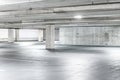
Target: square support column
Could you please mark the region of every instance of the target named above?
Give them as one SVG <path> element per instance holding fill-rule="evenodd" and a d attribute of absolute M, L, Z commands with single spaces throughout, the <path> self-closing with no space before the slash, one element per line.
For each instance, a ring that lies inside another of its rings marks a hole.
<path fill-rule="evenodd" d="M 43 29 L 39 29 L 38 41 L 41 42 L 43 41 Z"/>
<path fill-rule="evenodd" d="M 19 39 L 19 29 L 15 29 L 15 41 L 18 41 Z"/>
<path fill-rule="evenodd" d="M 8 29 L 8 42 L 14 42 L 14 29 Z"/>
<path fill-rule="evenodd" d="M 54 49 L 54 45 L 55 37 L 55 27 L 53 26 L 47 26 L 46 29 L 46 49 Z"/>

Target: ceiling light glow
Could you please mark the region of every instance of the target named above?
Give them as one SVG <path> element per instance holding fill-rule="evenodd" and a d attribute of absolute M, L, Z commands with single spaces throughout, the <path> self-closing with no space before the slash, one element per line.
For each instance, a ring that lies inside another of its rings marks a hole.
<path fill-rule="evenodd" d="M 77 15 L 73 17 L 76 19 L 81 19 L 83 17 L 81 15 Z"/>

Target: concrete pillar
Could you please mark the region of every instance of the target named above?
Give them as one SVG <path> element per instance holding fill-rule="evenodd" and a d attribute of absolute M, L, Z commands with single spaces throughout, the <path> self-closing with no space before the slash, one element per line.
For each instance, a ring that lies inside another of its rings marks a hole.
<path fill-rule="evenodd" d="M 8 42 L 14 42 L 14 29 L 8 29 Z"/>
<path fill-rule="evenodd" d="M 53 26 L 47 26 L 46 29 L 46 49 L 54 49 L 54 45 L 55 37 L 55 27 Z"/>
<path fill-rule="evenodd" d="M 41 29 L 39 29 L 38 41 L 42 42 L 43 40 L 43 30 Z"/>
<path fill-rule="evenodd" d="M 46 41 L 46 29 L 43 29 L 43 41 Z"/>
<path fill-rule="evenodd" d="M 19 29 L 15 29 L 15 41 L 18 41 L 19 39 Z"/>

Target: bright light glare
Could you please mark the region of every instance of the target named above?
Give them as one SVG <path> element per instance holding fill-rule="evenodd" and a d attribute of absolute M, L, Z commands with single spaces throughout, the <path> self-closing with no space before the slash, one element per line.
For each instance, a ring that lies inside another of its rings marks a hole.
<path fill-rule="evenodd" d="M 81 15 L 77 15 L 73 17 L 76 19 L 81 19 L 83 17 Z"/>

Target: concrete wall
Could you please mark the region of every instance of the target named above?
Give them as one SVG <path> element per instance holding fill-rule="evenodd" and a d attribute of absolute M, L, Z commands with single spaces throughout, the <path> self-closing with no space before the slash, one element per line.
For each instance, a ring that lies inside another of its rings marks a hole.
<path fill-rule="evenodd" d="M 116 46 L 120 46 L 120 27 L 75 27 L 71 28 L 61 28 L 60 31 L 60 43 L 63 44 L 78 45 L 109 45 Z"/>

